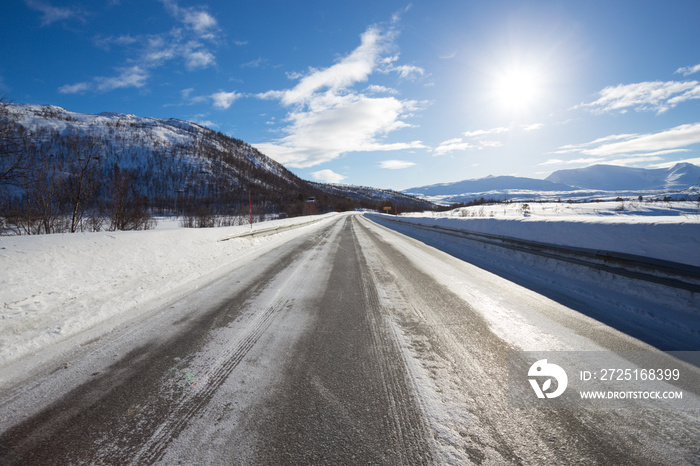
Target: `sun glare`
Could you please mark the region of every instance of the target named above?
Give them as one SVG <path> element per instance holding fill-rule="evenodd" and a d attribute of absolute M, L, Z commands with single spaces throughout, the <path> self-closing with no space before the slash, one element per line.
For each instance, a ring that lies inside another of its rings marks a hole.
<path fill-rule="evenodd" d="M 537 104 L 541 97 L 542 92 L 541 77 L 539 72 L 535 68 L 524 66 L 513 66 L 499 73 L 495 80 L 493 92 L 498 103 L 502 108 L 512 113 L 521 114 L 533 109 Z"/>

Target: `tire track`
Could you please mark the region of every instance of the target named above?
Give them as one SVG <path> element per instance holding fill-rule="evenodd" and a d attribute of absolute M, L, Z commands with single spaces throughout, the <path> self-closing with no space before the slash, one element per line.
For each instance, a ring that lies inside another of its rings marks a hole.
<path fill-rule="evenodd" d="M 311 275 L 299 272 L 316 259 L 336 229 L 331 228 L 324 231 L 318 243 L 302 257 L 289 273 L 290 277 L 281 284 L 271 298 L 271 302 L 264 311 L 256 313 L 244 330 L 238 332 L 238 339 L 234 344 L 230 344 L 229 332 L 223 331 L 219 338 L 214 337 L 214 345 L 224 349 L 216 348 L 215 358 L 197 362 L 201 357 L 193 356 L 190 363 L 204 368 L 193 376 L 202 382 L 190 385 L 190 389 L 176 402 L 172 412 L 131 460 L 129 464 L 154 464 L 162 459 L 170 443 L 210 401 L 215 394 L 245 357 L 267 331 L 277 317 L 286 309 L 291 308 L 294 304 L 294 298 L 286 298 L 287 294 L 283 290 L 290 291 L 305 287 Z M 165 386 L 172 391 L 174 379 L 166 381 Z M 276 283 L 273 279 L 266 289 L 270 290 L 276 288 Z M 253 306 L 256 300 L 249 305 Z"/>
<path fill-rule="evenodd" d="M 372 361 L 377 367 L 377 372 L 382 376 L 382 383 L 389 406 L 390 417 L 385 418 L 388 430 L 397 432 L 399 464 L 426 464 L 434 461 L 432 451 L 426 448 L 427 440 L 430 436 L 428 426 L 421 412 L 413 408 L 418 405 L 417 398 L 413 390 L 405 360 L 401 358 L 400 364 L 388 355 L 398 356 L 402 355 L 397 337 L 388 320 L 391 312 L 381 304 L 373 275 L 369 273 L 361 274 L 361 285 L 366 307 L 372 341 Z M 367 244 L 357 236 L 365 236 L 365 232 L 358 233 L 357 220 L 353 220 L 353 233 L 357 244 Z M 357 254 L 363 270 L 369 270 L 368 265 L 363 255 L 365 251 L 358 248 Z"/>
<path fill-rule="evenodd" d="M 359 241 L 354 232 L 355 220 L 347 219 L 338 238 L 336 250 L 328 258 L 332 264 L 327 287 L 313 309 L 316 324 L 296 345 L 279 387 L 255 410 L 261 414 L 251 427 L 259 434 L 254 463 L 265 464 L 426 464 L 432 462 L 431 442 L 411 390 L 404 366 L 400 362 L 401 354 L 384 319 L 375 289 L 365 276 L 366 268 Z"/>
<path fill-rule="evenodd" d="M 336 222 L 317 233 L 294 241 L 290 245 L 270 255 L 274 260 L 249 275 L 230 298 L 208 309 L 193 308 L 191 317 L 171 324 L 172 333 L 162 336 L 145 333 L 149 339 L 101 372 L 93 374 L 91 381 L 73 389 L 47 408 L 0 434 L 0 464 L 42 465 L 95 463 L 100 464 L 140 464 L 151 463 L 162 457 L 171 441 L 192 421 L 280 315 L 292 305 L 295 288 L 304 285 L 309 275 L 299 271 L 311 263 L 337 228 Z M 188 380 L 188 364 L 202 368 L 196 375 L 200 380 Z M 220 351 L 220 356 L 210 352 L 201 353 L 203 347 Z M 210 344 L 217 335 L 228 339 Z"/>
<path fill-rule="evenodd" d="M 280 300 L 264 311 L 256 320 L 236 344 L 232 345 L 231 349 L 221 354 L 220 359 L 221 363 L 212 365 L 212 369 L 196 374 L 197 378 L 201 378 L 203 383 L 192 384 L 186 395 L 176 402 L 176 406 L 172 408 L 172 412 L 140 450 L 131 460 L 129 464 L 152 464 L 161 459 L 171 441 L 210 400 L 215 393 L 267 330 L 277 315 L 285 308 L 291 305 L 290 300 Z"/>

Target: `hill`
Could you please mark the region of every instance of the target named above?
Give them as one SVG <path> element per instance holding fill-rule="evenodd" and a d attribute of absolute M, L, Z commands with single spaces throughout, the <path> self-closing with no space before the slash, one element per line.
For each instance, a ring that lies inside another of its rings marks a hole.
<path fill-rule="evenodd" d="M 109 112 L 96 114 L 76 113 L 54 106 L 27 105 L 0 103 L 0 206 L 0 217 L 17 232 L 31 233 L 108 228 L 125 229 L 145 226 L 141 221 L 115 221 L 116 209 L 138 210 L 141 220 L 151 213 L 160 215 L 179 214 L 209 218 L 222 215 L 237 216 L 248 212 L 249 194 L 256 215 L 283 212 L 291 217 L 309 212 L 308 197 L 315 197 L 317 206 L 314 211 L 380 208 L 386 195 L 402 204 L 402 209 L 430 208 L 431 204 L 402 194 L 364 188 L 350 193 L 332 186 L 303 180 L 247 143 L 194 123 L 173 119 L 150 118 Z M 82 219 L 97 219 L 90 226 Z"/>

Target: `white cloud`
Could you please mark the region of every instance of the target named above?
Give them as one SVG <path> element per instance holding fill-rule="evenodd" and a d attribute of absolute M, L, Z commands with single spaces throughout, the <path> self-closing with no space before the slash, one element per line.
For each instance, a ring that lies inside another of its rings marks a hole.
<path fill-rule="evenodd" d="M 624 113 L 631 108 L 637 111 L 654 111 L 662 113 L 687 100 L 700 99 L 700 81 L 686 81 L 682 82 L 672 81 L 665 82 L 655 81 L 605 87 L 599 94 L 599 98 L 593 102 L 581 104 L 574 108 L 585 108 L 594 113 L 602 113 L 618 111 Z"/>
<path fill-rule="evenodd" d="M 189 9 L 184 12 L 183 22 L 199 34 L 206 34 L 217 27 L 217 21 L 209 14 L 203 11 L 196 11 Z"/>
<path fill-rule="evenodd" d="M 261 144 L 256 145 L 262 152 L 291 167 L 303 168 L 319 164 L 337 158 L 340 154 L 349 152 L 398 150 L 426 147 L 419 141 L 404 143 L 385 144 L 377 142 L 376 137 L 407 125 L 399 120 L 400 115 L 412 107 L 412 102 L 400 101 L 392 97 L 384 98 L 369 98 L 362 96 L 344 96 L 333 105 L 314 111 L 303 111 L 293 112 L 288 115 L 291 125 L 284 130 L 289 134 L 275 143 Z"/>
<path fill-rule="evenodd" d="M 635 163 L 663 160 L 660 156 L 689 152 L 688 147 L 700 143 L 700 123 L 682 125 L 666 130 L 655 133 L 643 134 L 623 134 L 606 136 L 587 143 L 563 146 L 553 153 L 558 154 L 575 154 L 580 157 L 569 160 L 564 160 L 560 158 L 550 159 L 540 165 L 567 164 L 580 164 L 603 163 L 623 165 Z"/>
<path fill-rule="evenodd" d="M 372 85 L 367 86 L 366 91 L 372 94 L 387 94 L 394 95 L 399 94 L 397 93 L 399 92 L 394 89 L 379 85 L 372 84 Z"/>
<path fill-rule="evenodd" d="M 580 151 L 591 155 L 606 156 L 622 154 L 645 153 L 682 148 L 694 144 L 700 143 L 700 123 L 680 125 L 676 127 L 662 132 L 636 136 L 622 141 L 604 144 L 588 149 Z"/>
<path fill-rule="evenodd" d="M 139 42 L 139 38 L 135 36 L 131 36 L 129 33 L 125 35 L 115 36 L 109 36 L 105 37 L 99 36 L 95 37 L 93 40 L 94 45 L 104 50 L 109 51 L 112 45 L 121 46 L 127 46 L 132 45 Z"/>
<path fill-rule="evenodd" d="M 346 179 L 347 177 L 334 172 L 329 169 L 325 169 L 311 173 L 314 179 L 320 181 L 328 183 L 339 183 Z"/>
<path fill-rule="evenodd" d="M 260 57 L 256 59 L 239 65 L 243 68 L 258 68 L 268 63 L 268 60 L 264 58 Z"/>
<path fill-rule="evenodd" d="M 114 77 L 99 77 L 95 79 L 97 90 L 100 91 L 109 91 L 120 88 L 133 87 L 139 88 L 144 86 L 149 74 L 138 66 L 134 66 L 132 67 L 123 69 L 119 75 Z"/>
<path fill-rule="evenodd" d="M 191 7 L 180 7 L 175 0 L 160 0 L 173 17 L 179 20 L 189 29 L 193 31 L 203 38 L 210 39 L 214 39 L 214 33 L 219 31 L 218 24 L 215 18 L 201 8 Z"/>
<path fill-rule="evenodd" d="M 504 127 L 498 127 L 485 130 L 480 130 L 470 131 L 463 133 L 465 137 L 472 138 L 477 138 L 481 136 L 497 134 L 508 132 L 510 128 Z"/>
<path fill-rule="evenodd" d="M 91 85 L 87 82 L 82 82 L 71 85 L 64 85 L 59 88 L 59 92 L 63 94 L 78 94 L 83 93 L 91 89 Z"/>
<path fill-rule="evenodd" d="M 106 92 L 121 88 L 130 88 L 128 87 L 140 88 L 144 86 L 149 76 L 148 72 L 137 66 L 133 66 L 128 68 L 123 68 L 118 76 L 106 77 L 102 76 L 93 78 L 91 81 L 77 83 L 72 85 L 64 85 L 59 88 L 59 92 L 63 94 L 75 94 L 90 91 Z"/>
<path fill-rule="evenodd" d="M 368 81 L 371 74 L 379 69 L 383 54 L 391 45 L 394 35 L 392 31 L 385 32 L 372 25 L 361 35 L 360 44 L 357 48 L 330 67 L 323 69 L 311 69 L 305 74 L 287 75 L 298 82 L 293 88 L 285 90 L 272 90 L 256 95 L 262 99 L 279 99 L 282 105 L 290 108 L 286 119 L 290 124 L 282 130 L 287 135 L 276 141 L 256 144 L 257 148 L 278 161 L 291 167 L 301 168 L 313 166 L 336 158 L 345 153 L 365 151 L 391 151 L 425 147 L 420 141 L 385 143 L 380 139 L 394 131 L 411 126 L 402 119 L 419 108 L 418 102 L 398 99 L 394 97 L 371 97 L 352 88 L 357 84 Z M 389 93 L 386 87 L 370 85 L 365 88 L 369 95 L 381 91 Z"/>
<path fill-rule="evenodd" d="M 223 109 L 228 109 L 233 103 L 236 100 L 243 95 L 234 91 L 230 92 L 221 91 L 216 93 L 215 93 L 210 96 L 213 101 L 213 105 L 218 108 Z"/>
<path fill-rule="evenodd" d="M 540 129 L 544 127 L 544 124 L 540 123 L 533 123 L 535 124 L 523 125 L 521 126 L 522 130 L 527 132 L 536 130 Z"/>
<path fill-rule="evenodd" d="M 362 34 L 360 46 L 342 60 L 328 68 L 320 70 L 310 69 L 310 73 L 301 78 L 300 82 L 293 88 L 283 92 L 282 103 L 288 105 L 308 103 L 311 98 L 316 96 L 317 92 L 323 89 L 335 93 L 343 90 L 358 82 L 366 81 L 376 66 L 378 58 L 386 45 L 388 37 L 384 35 L 375 27 L 370 27 L 366 32 Z"/>
<path fill-rule="evenodd" d="M 402 169 L 410 167 L 416 164 L 413 162 L 398 160 L 386 160 L 379 163 L 380 168 L 389 169 Z"/>
<path fill-rule="evenodd" d="M 677 161 L 667 162 L 652 165 L 653 168 L 670 168 L 674 166 L 679 163 L 689 163 L 700 166 L 700 158 L 689 158 L 691 159 L 675 160 Z"/>
<path fill-rule="evenodd" d="M 459 138 L 455 138 L 441 142 L 438 147 L 433 150 L 434 155 L 438 156 L 446 154 L 455 151 L 462 151 L 470 149 L 474 149 L 479 147 L 471 143 L 463 141 L 463 139 Z"/>
<path fill-rule="evenodd" d="M 539 164 L 540 165 L 561 165 L 582 164 L 589 165 L 598 163 L 606 161 L 602 158 L 580 158 L 578 159 L 569 160 L 555 159 L 550 159 L 546 161 Z"/>
<path fill-rule="evenodd" d="M 413 78 L 425 75 L 425 69 L 412 65 L 400 65 L 398 66 L 391 66 L 386 69 L 388 71 L 393 71 L 399 74 L 400 77 L 405 78 Z"/>
<path fill-rule="evenodd" d="M 698 64 L 694 66 L 682 67 L 675 71 L 676 74 L 681 74 L 684 76 L 686 76 L 700 72 L 700 64 Z"/>
<path fill-rule="evenodd" d="M 55 22 L 74 18 L 80 20 L 84 20 L 84 14 L 80 9 L 65 7 L 56 7 L 44 2 L 37 0 L 25 0 L 25 4 L 32 9 L 41 12 L 43 15 L 41 21 L 41 26 L 47 26 Z"/>
<path fill-rule="evenodd" d="M 185 56 L 186 62 L 186 67 L 191 70 L 199 68 L 205 68 L 215 63 L 215 58 L 213 54 L 206 50 L 196 50 L 192 51 L 188 51 Z"/>
<path fill-rule="evenodd" d="M 69 94 L 98 91 L 103 92 L 121 88 L 132 87 L 139 88 L 144 86 L 152 71 L 174 60 L 181 60 L 187 70 L 195 70 L 213 66 L 216 62 L 215 56 L 206 44 L 216 42 L 215 33 L 219 32 L 218 24 L 214 18 L 200 8 L 190 7 L 181 9 L 174 0 L 160 0 L 173 17 L 186 26 L 176 27 L 166 33 L 145 35 L 128 35 L 101 37 L 94 38 L 92 43 L 108 52 L 112 46 L 126 47 L 128 59 L 119 76 L 113 77 L 95 77 L 91 80 L 75 84 L 68 84 L 60 87 L 59 92 Z"/>
<path fill-rule="evenodd" d="M 480 129 L 469 131 L 463 133 L 464 138 L 455 138 L 444 141 L 432 150 L 435 156 L 443 155 L 451 152 L 475 149 L 481 150 L 481 149 L 501 147 L 504 145 L 501 141 L 485 138 L 517 130 L 518 128 L 523 131 L 527 132 L 541 129 L 545 125 L 540 123 L 534 123 L 511 127 L 497 127 L 486 129 Z"/>
<path fill-rule="evenodd" d="M 195 123 L 201 126 L 209 128 L 217 128 L 220 126 L 219 125 L 209 120 L 194 120 L 194 124 Z"/>

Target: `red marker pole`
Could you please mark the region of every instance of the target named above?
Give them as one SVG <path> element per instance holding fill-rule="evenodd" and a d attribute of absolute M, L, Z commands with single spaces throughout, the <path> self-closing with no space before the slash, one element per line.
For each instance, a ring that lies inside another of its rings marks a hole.
<path fill-rule="evenodd" d="M 249 189 L 249 203 L 250 219 L 251 231 L 253 227 L 252 209 L 251 192 Z"/>

